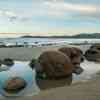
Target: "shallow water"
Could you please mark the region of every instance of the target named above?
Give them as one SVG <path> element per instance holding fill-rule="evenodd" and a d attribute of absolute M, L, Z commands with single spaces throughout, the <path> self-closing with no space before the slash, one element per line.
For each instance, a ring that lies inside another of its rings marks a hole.
<path fill-rule="evenodd" d="M 24 79 L 26 81 L 27 85 L 25 89 L 19 93 L 14 96 L 19 96 L 24 95 L 22 96 L 26 95 L 24 96 L 30 96 L 31 94 L 31 96 L 36 94 L 40 91 L 39 90 L 36 84 L 35 78 L 36 74 L 35 70 L 33 70 L 28 66 L 28 62 L 22 62 L 16 61 L 15 63 L 9 70 L 0 72 L 0 93 L 1 95 L 5 95 L 5 93 L 3 89 L 4 86 L 6 81 L 10 78 L 13 77 L 20 77 Z M 12 93 L 11 95 L 13 96 Z"/>
<path fill-rule="evenodd" d="M 79 82 L 82 81 L 80 82 L 84 81 L 91 80 L 89 79 L 95 78 L 97 73 L 100 72 L 100 63 L 92 62 L 85 60 L 81 65 L 81 66 L 84 70 L 82 74 L 78 75 L 75 75 L 74 73 L 73 78 L 73 83 L 78 82 Z"/>
<path fill-rule="evenodd" d="M 73 82 L 84 81 L 91 79 L 96 76 L 96 74 L 100 72 L 100 63 L 88 61 L 86 59 L 82 64 L 81 62 L 81 66 L 84 70 L 83 73 L 82 73 L 79 75 L 77 75 L 73 74 Z M 23 64 L 25 69 L 29 63 L 29 61 L 16 61 L 16 66 L 11 69 L 11 70 L 16 72 L 17 70 L 19 75 L 20 75 L 20 74 L 24 76 L 22 77 L 24 77 L 28 80 L 26 81 L 30 81 L 31 80 L 31 76 L 32 76 L 30 73 L 30 71 L 27 71 L 27 69 L 24 70 L 24 74 L 22 73 L 23 71 L 22 72 L 23 68 L 19 67 L 22 66 L 19 64 L 22 64 L 23 67 Z M 17 74 L 15 73 L 14 73 L 15 75 Z M 18 67 L 16 67 L 17 65 Z"/>
<path fill-rule="evenodd" d="M 63 38 L 11 38 L 13 39 L 0 38 L 0 42 L 3 42 L 7 44 L 11 43 L 15 44 L 13 43 L 17 44 L 16 43 L 20 44 L 24 44 L 23 45 L 27 43 L 27 44 L 36 43 L 37 45 L 51 43 L 100 43 L 100 39 L 79 39 L 71 38 L 73 39 Z"/>
<path fill-rule="evenodd" d="M 16 95 L 18 96 L 24 94 L 25 96 L 28 95 L 34 95 L 38 94 L 40 90 L 38 88 L 35 82 L 35 74 L 36 76 L 34 69 L 32 73 L 32 70 L 28 67 L 30 66 L 27 66 L 29 62 L 30 61 L 23 61 L 25 62 L 19 61 L 15 61 L 16 64 L 9 70 L 11 71 L 5 72 L 0 72 L 0 93 L 3 94 L 4 92 L 3 90 L 2 92 L 2 87 L 4 84 L 5 80 L 6 80 L 10 77 L 16 76 L 20 76 L 24 78 L 29 84 L 29 86 L 25 89 L 28 90 L 19 94 Z M 78 82 L 82 82 L 87 81 L 93 78 L 95 78 L 96 73 L 100 72 L 100 63 L 91 62 L 86 60 L 81 64 L 81 66 L 84 70 L 84 72 L 82 74 L 78 75 L 73 74 L 73 84 Z"/>

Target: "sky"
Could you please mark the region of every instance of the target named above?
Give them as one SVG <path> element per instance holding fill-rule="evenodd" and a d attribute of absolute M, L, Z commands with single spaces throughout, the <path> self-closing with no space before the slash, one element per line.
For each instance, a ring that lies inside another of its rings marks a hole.
<path fill-rule="evenodd" d="M 100 33 L 100 0 L 0 0 L 0 33 L 4 33 L 2 34 L 0 34 L 0 36 L 6 36 L 4 35 L 10 36 L 15 35 L 13 36 L 20 35 L 24 35 L 28 34 L 35 35 L 73 35 L 81 33 L 92 33 L 96 32 Z M 10 34 L 7 34 L 8 32 Z M 5 32 L 6 34 L 4 34 Z"/>

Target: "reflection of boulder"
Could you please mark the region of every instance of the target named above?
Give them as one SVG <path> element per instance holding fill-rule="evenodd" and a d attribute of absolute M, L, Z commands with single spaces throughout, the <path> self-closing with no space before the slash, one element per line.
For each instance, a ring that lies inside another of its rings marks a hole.
<path fill-rule="evenodd" d="M 95 61 L 100 62 L 100 44 L 96 44 L 92 46 L 91 45 L 90 49 L 88 49 L 85 53 L 85 58 L 90 61 Z"/>
<path fill-rule="evenodd" d="M 57 80 L 59 79 L 54 80 L 56 79 L 49 80 L 51 79 L 43 79 L 37 80 L 37 83 L 40 89 L 42 90 L 46 90 L 59 87 L 66 86 L 64 85 L 69 86 L 72 82 L 72 75 L 69 76 L 64 78 Z"/>
<path fill-rule="evenodd" d="M 4 89 L 6 93 L 12 93 L 10 94 L 21 92 L 19 91 L 23 90 L 26 86 L 27 85 L 24 79 L 17 77 L 13 77 L 15 78 L 12 78 L 6 81 L 5 86 L 4 84 Z"/>

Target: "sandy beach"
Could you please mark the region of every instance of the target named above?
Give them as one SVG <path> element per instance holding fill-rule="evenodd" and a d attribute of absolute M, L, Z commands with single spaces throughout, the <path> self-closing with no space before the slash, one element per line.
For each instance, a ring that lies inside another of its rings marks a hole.
<path fill-rule="evenodd" d="M 100 77 L 98 74 L 98 76 L 88 81 L 80 81 L 75 83 L 70 86 L 64 86 L 57 88 L 52 89 L 43 91 L 40 92 L 39 95 L 32 97 L 26 97 L 16 98 L 12 98 L 12 100 L 14 99 L 15 100 L 25 100 L 29 99 L 30 100 L 99 100 L 100 98 Z M 37 58 L 41 53 L 42 52 L 46 50 L 55 49 L 59 48 L 60 47 L 62 46 L 48 46 L 46 47 L 39 47 L 27 48 L 23 47 L 19 48 L 0 48 L 0 57 L 1 59 L 8 58 L 12 58 L 16 60 L 24 61 L 28 61 L 32 59 L 33 58 Z M 83 45 L 85 46 L 80 46 L 81 49 L 85 52 L 89 47 L 90 46 Z M 81 75 L 80 78 L 81 76 L 83 77 L 84 75 L 89 75 L 85 73 L 84 72 L 83 76 Z M 96 66 L 95 65 L 94 62 L 92 68 Z M 99 63 L 97 66 L 99 67 Z M 89 77 L 85 78 L 88 79 L 88 78 Z M 8 97 L 7 100 L 9 100 Z M 93 68 L 92 70 L 94 70 Z M 9 99 L 11 100 L 11 98 Z M 91 64 L 90 65 L 91 67 Z M 99 71 L 99 68 L 98 69 Z M 90 74 L 91 76 L 91 73 Z"/>
<path fill-rule="evenodd" d="M 51 46 L 37 47 L 28 48 L 26 47 L 20 47 L 6 48 L 0 48 L 0 58 L 2 59 L 11 57 L 9 58 L 11 58 L 15 60 L 28 61 L 32 59 L 33 58 L 37 58 L 43 51 L 50 50 L 54 50 L 52 49 L 56 50 L 61 47 L 68 46 L 68 44 L 64 44 L 62 45 L 55 45 Z M 81 45 L 76 47 L 80 47 L 84 53 L 87 49 L 88 49 L 90 45 Z"/>
<path fill-rule="evenodd" d="M 88 82 L 75 84 L 69 87 L 66 86 L 50 90 L 51 91 L 46 91 L 43 93 L 42 93 L 38 96 L 34 97 L 31 99 L 29 100 L 34 100 L 32 99 L 39 100 L 99 100 L 100 98 L 100 77 L 97 78 L 93 80 Z"/>

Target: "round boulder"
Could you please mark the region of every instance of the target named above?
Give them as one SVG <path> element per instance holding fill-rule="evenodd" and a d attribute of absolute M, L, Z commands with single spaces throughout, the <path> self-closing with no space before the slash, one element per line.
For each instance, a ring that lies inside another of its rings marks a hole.
<path fill-rule="evenodd" d="M 25 80 L 19 77 L 16 77 L 9 79 L 5 82 L 4 87 L 5 94 L 6 93 L 11 94 L 15 94 L 19 92 L 25 88 L 27 84 L 26 84 Z"/>
<path fill-rule="evenodd" d="M 38 60 L 41 66 L 43 71 L 46 75 L 48 78 L 53 78 L 53 79 L 65 77 L 72 74 L 74 68 L 68 56 L 67 57 L 64 53 L 57 51 L 47 51 L 43 52 L 39 57 Z"/>

